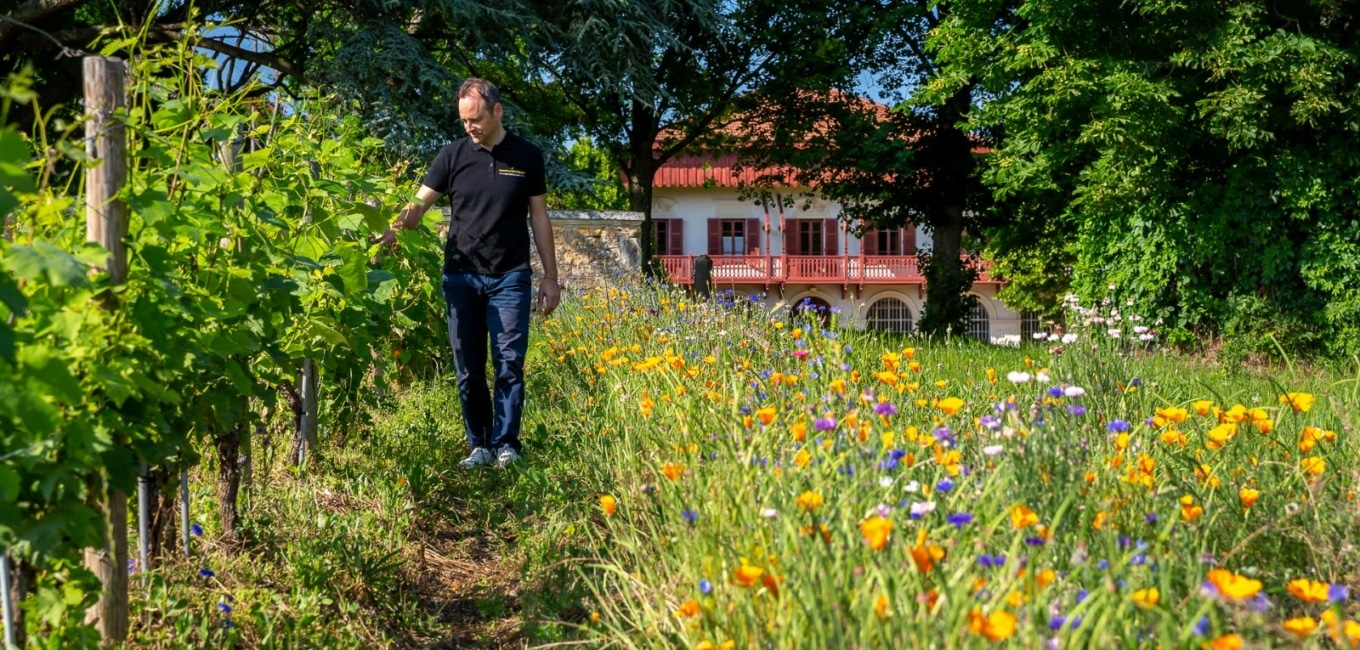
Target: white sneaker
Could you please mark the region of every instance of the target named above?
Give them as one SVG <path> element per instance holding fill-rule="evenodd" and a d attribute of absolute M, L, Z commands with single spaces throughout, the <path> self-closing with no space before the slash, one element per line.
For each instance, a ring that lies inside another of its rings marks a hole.
<path fill-rule="evenodd" d="M 467 469 L 472 469 L 481 466 L 490 465 L 494 460 L 490 450 L 480 447 L 475 447 L 468 457 L 459 463 L 460 467 Z"/>
<path fill-rule="evenodd" d="M 510 446 L 504 446 L 499 449 L 496 460 L 498 467 L 503 469 L 520 459 L 520 455 Z"/>

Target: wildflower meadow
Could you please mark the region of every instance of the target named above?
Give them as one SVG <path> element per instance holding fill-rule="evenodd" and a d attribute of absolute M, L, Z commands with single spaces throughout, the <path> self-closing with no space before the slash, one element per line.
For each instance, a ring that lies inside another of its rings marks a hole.
<path fill-rule="evenodd" d="M 578 438 L 582 463 L 594 469 L 589 535 L 595 552 L 576 567 L 591 596 L 579 634 L 603 647 L 765 648 L 1135 647 L 1360 647 L 1356 445 L 1354 439 L 1360 379 L 1291 371 L 1235 376 L 1159 350 L 1147 327 L 1125 337 L 1108 321 L 1069 330 L 1058 347 L 1046 341 L 1008 348 L 965 341 L 933 342 L 842 329 L 835 313 L 798 320 L 744 301 L 696 301 L 681 294 L 639 288 L 583 292 L 544 324 L 534 350 L 536 372 L 550 375 L 555 395 L 573 405 L 572 417 L 553 426 Z"/>

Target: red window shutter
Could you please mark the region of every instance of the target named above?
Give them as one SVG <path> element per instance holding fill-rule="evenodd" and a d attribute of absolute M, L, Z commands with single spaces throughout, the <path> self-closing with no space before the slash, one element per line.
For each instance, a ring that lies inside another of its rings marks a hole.
<path fill-rule="evenodd" d="M 669 230 L 668 235 L 667 250 L 667 254 L 672 255 L 679 255 L 684 254 L 683 247 L 683 227 L 684 223 L 683 219 L 670 219 L 668 226 Z"/>
<path fill-rule="evenodd" d="M 722 251 L 721 230 L 721 221 L 718 219 L 707 219 L 708 237 L 708 248 L 707 253 L 711 256 L 721 255 Z"/>
<path fill-rule="evenodd" d="M 916 247 L 916 225 L 909 222 L 904 229 L 903 246 L 903 255 L 916 255 L 917 252 Z"/>
<path fill-rule="evenodd" d="M 864 255 L 879 255 L 878 246 L 878 235 L 879 231 L 876 229 L 866 229 L 861 240 L 861 246 Z"/>
<path fill-rule="evenodd" d="M 839 223 L 838 219 L 824 219 L 824 234 L 825 250 L 820 254 L 827 255 L 839 255 L 840 251 L 838 235 L 839 235 Z"/>
<path fill-rule="evenodd" d="M 785 223 L 784 242 L 784 255 L 798 255 L 803 253 L 798 249 L 799 237 L 799 221 L 795 219 L 786 219 Z"/>
<path fill-rule="evenodd" d="M 760 220 L 752 218 L 746 220 L 746 251 L 743 253 L 760 254 L 760 249 L 761 239 Z"/>

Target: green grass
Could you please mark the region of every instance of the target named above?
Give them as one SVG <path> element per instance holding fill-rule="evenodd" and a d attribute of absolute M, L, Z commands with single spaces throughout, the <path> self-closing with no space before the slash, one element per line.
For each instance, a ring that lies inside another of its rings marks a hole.
<path fill-rule="evenodd" d="M 1281 622 L 1330 610 L 1343 620 L 1356 617 L 1356 603 L 1306 603 L 1287 593 L 1288 580 L 1307 578 L 1360 591 L 1360 509 L 1355 498 L 1360 380 L 1354 374 L 1314 369 L 1230 370 L 1085 334 L 1058 356 L 1035 344 L 1016 349 L 797 328 L 757 308 L 683 304 L 683 297 L 637 290 L 575 297 L 536 331 L 528 371 L 525 462 L 512 471 L 461 472 L 455 465 L 464 454 L 455 391 L 448 380 L 408 389 L 373 414 L 373 425 L 326 435 L 324 460 L 300 476 L 275 459 L 259 458 L 246 512 L 248 545 L 233 555 L 201 539 L 194 559 L 172 559 L 154 573 L 150 595 L 135 600 L 136 645 L 163 647 L 495 647 L 579 642 L 589 647 L 692 648 L 731 641 L 735 647 L 972 647 L 990 644 L 983 631 L 1012 647 L 1196 647 L 1235 632 L 1254 645 L 1296 645 Z M 1168 429 L 1143 423 L 1162 409 L 1199 401 L 1266 409 L 1271 433 L 1246 425 L 1218 451 L 1205 448 L 1217 419 L 1190 414 L 1181 425 L 1185 445 L 1163 442 Z M 1268 609 L 1200 592 L 1213 565 L 1261 580 Z M 877 378 L 886 354 L 910 347 L 921 369 L 898 368 L 900 391 Z M 861 525 L 879 515 L 894 526 L 881 551 L 868 546 Z M 195 510 L 213 538 L 209 474 L 196 481 Z M 1277 401 L 1284 391 L 1306 391 L 1318 397 L 1310 411 L 1297 414 Z M 1305 425 L 1337 433 L 1305 455 L 1297 446 Z M 1047 384 L 1012 384 L 1007 372 L 1050 370 Z M 1042 527 L 1014 528 L 1012 510 L 1030 508 Z M 1081 386 L 1085 396 L 1043 399 L 1054 385 Z M 931 435 L 942 424 L 952 431 L 956 460 Z M 1309 455 L 1326 461 L 1321 477 L 1306 475 L 1299 460 Z M 1131 422 L 1127 449 L 1108 426 L 1114 418 Z M 750 587 L 739 584 L 735 571 L 744 564 L 762 571 Z M 1261 491 L 1256 505 L 1244 509 L 1237 492 L 1245 485 Z M 1140 608 L 1134 593 L 1157 587 L 1159 603 Z M 809 491 L 824 501 L 809 514 L 796 504 Z M 914 520 L 910 505 L 933 500 L 935 512 Z M 1191 522 L 1182 517 L 1183 496 L 1204 511 Z M 892 402 L 897 413 L 881 417 L 872 410 L 880 398 Z M 603 513 L 598 499 L 607 493 L 618 501 L 613 516 Z M 980 555 L 1007 557 L 1000 569 L 980 566 Z M 935 401 L 959 397 L 959 412 L 946 414 Z M 1015 616 L 1014 633 L 982 624 L 979 615 L 998 625 Z M 997 433 L 978 422 L 983 415 L 1000 415 Z M 232 629 L 216 606 L 231 597 Z M 1332 647 L 1323 629 L 1304 645 Z M 966 511 L 973 521 L 955 526 L 945 517 Z M 883 464 L 893 449 L 904 453 L 890 470 Z M 828 416 L 837 426 L 821 432 L 814 422 Z M 761 407 L 774 412 L 768 427 L 758 421 Z M 935 557 L 928 573 L 912 556 Z M 995 405 L 1009 400 L 1017 407 L 997 414 Z M 1049 630 L 1059 614 L 1069 627 Z"/>

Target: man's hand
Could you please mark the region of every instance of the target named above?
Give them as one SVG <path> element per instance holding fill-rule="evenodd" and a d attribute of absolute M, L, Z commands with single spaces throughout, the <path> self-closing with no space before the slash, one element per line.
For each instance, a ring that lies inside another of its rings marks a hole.
<path fill-rule="evenodd" d="M 549 278 L 544 278 L 540 283 L 538 295 L 538 305 L 544 316 L 548 316 L 553 312 L 560 302 L 560 288 L 556 280 Z"/>
<path fill-rule="evenodd" d="M 387 244 L 395 244 L 397 240 L 397 232 L 395 228 L 389 228 L 386 232 L 376 238 L 370 240 L 372 243 Z"/>

